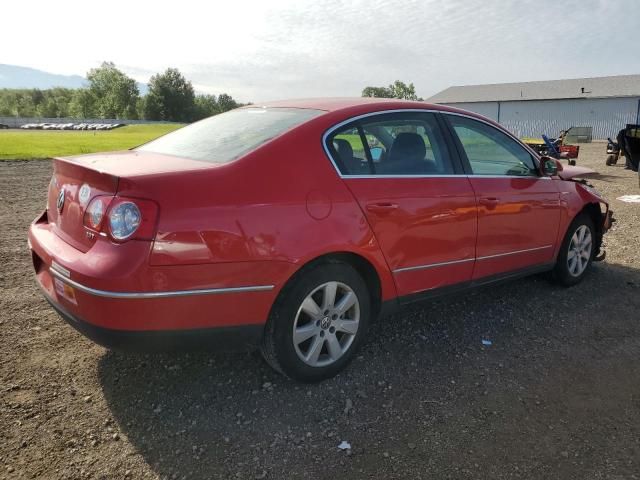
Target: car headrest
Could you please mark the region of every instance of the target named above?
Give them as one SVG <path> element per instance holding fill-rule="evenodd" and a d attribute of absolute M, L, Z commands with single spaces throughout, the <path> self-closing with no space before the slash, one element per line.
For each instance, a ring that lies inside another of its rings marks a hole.
<path fill-rule="evenodd" d="M 426 149 L 424 139 L 419 134 L 408 132 L 400 132 L 397 136 L 393 143 L 389 153 L 389 161 L 417 161 L 425 159 Z"/>
<path fill-rule="evenodd" d="M 343 161 L 347 161 L 353 159 L 353 149 L 349 141 L 345 139 L 334 139 L 333 142 L 339 156 Z"/>

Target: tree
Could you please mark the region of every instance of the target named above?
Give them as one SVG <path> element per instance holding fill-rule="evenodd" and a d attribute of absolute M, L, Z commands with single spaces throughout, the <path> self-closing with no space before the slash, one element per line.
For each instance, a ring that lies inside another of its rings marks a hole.
<path fill-rule="evenodd" d="M 151 77 L 149 84 L 149 91 L 145 99 L 145 118 L 152 120 L 161 120 L 181 122 L 186 122 L 191 121 L 194 115 L 195 97 L 193 86 L 177 69 L 169 68 L 163 73 L 157 74 Z"/>
<path fill-rule="evenodd" d="M 218 102 L 217 100 L 218 108 L 218 112 L 221 113 L 237 108 L 241 105 L 235 101 L 231 96 L 225 93 L 223 93 L 218 96 Z"/>
<path fill-rule="evenodd" d="M 95 117 L 97 116 L 96 111 L 96 100 L 89 89 L 79 89 L 74 92 L 73 97 L 69 106 L 70 115 L 75 118 L 83 118 L 83 119 Z"/>
<path fill-rule="evenodd" d="M 422 101 L 423 99 L 418 97 L 415 92 L 415 88 L 413 83 L 407 84 L 397 79 L 395 82 L 387 87 L 373 87 L 369 86 L 364 88 L 362 92 L 362 97 L 393 98 L 409 100 L 417 100 Z"/>
<path fill-rule="evenodd" d="M 221 112 L 219 112 L 217 99 L 215 95 L 199 95 L 195 97 L 194 120 L 198 120 L 212 116 Z"/>
<path fill-rule="evenodd" d="M 392 98 L 390 90 L 385 87 L 373 87 L 369 86 L 364 88 L 361 95 L 363 97 L 387 98 Z"/>
<path fill-rule="evenodd" d="M 195 107 L 193 120 L 198 120 L 234 109 L 243 105 L 233 99 L 230 95 L 223 93 L 217 97 L 214 95 L 197 95 L 195 99 Z"/>
<path fill-rule="evenodd" d="M 417 96 L 413 82 L 407 85 L 401 81 L 397 80 L 393 84 L 389 86 L 389 89 L 392 94 L 391 98 L 395 98 L 409 100 L 423 100 Z"/>
<path fill-rule="evenodd" d="M 60 118 L 69 116 L 69 107 L 75 92 L 70 89 L 58 87 L 54 87 L 54 88 L 42 91 L 37 90 L 40 94 L 34 92 L 31 96 L 32 99 L 38 98 L 42 100 L 37 105 L 37 111 L 39 116 L 51 118 Z"/>
<path fill-rule="evenodd" d="M 103 118 L 136 118 L 136 105 L 139 93 L 135 80 L 131 78 L 116 68 L 112 62 L 103 62 L 100 68 L 91 69 L 86 76 L 90 82 L 89 91 L 95 99 L 96 114 Z"/>
<path fill-rule="evenodd" d="M 146 96 L 140 96 L 142 97 L 138 97 L 136 104 L 136 114 L 138 119 L 146 119 L 145 115 L 146 101 Z"/>
<path fill-rule="evenodd" d="M 75 91 L 67 88 L 56 87 L 48 90 L 32 89 L 0 89 L 0 115 L 28 117 L 33 117 L 37 116 L 46 117 L 67 117 L 70 111 L 70 107 Z"/>

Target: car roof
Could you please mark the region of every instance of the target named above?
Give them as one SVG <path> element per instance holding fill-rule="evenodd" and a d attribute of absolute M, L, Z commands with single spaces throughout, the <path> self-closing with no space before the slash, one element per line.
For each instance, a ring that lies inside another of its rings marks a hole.
<path fill-rule="evenodd" d="M 501 128 L 496 122 L 476 113 L 448 106 L 428 103 L 423 101 L 415 101 L 396 99 L 365 97 L 336 97 L 334 98 L 315 98 L 282 100 L 251 104 L 241 108 L 285 108 L 314 109 L 341 116 L 347 117 L 365 114 L 378 111 L 415 109 L 458 113 L 477 118 Z"/>
<path fill-rule="evenodd" d="M 383 109 L 392 109 L 396 108 L 401 109 L 413 108 L 439 110 L 449 110 L 441 105 L 435 105 L 420 101 L 414 101 L 393 99 L 366 97 L 336 97 L 334 98 L 318 98 L 296 99 L 283 100 L 264 102 L 246 106 L 249 107 L 258 107 L 289 108 L 312 109 L 321 110 L 329 112 L 364 106 L 369 107 L 373 110 L 379 107 Z"/>

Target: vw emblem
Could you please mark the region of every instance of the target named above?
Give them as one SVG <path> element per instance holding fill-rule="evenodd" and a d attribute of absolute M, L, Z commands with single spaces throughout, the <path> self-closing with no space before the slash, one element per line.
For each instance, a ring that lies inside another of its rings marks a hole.
<path fill-rule="evenodd" d="M 57 199 L 56 205 L 59 212 L 61 213 L 63 209 L 65 200 L 65 192 L 63 188 L 59 193 Z"/>
<path fill-rule="evenodd" d="M 331 319 L 327 316 L 326 316 L 321 319 L 321 323 L 320 324 L 321 328 L 325 330 L 329 328 L 331 324 Z"/>

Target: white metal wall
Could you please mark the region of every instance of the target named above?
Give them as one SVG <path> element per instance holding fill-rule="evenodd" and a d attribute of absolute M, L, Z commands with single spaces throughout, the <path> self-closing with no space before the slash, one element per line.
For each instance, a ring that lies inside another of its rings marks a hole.
<path fill-rule="evenodd" d="M 574 126 L 589 126 L 593 128 L 593 139 L 605 139 L 609 137 L 615 137 L 618 131 L 628 123 L 636 123 L 638 119 L 638 102 L 640 97 L 626 97 L 624 98 L 522 101 L 496 102 L 462 103 L 451 105 L 460 108 L 470 110 L 498 121 L 509 130 L 520 137 L 529 136 L 538 137 L 543 133 L 553 137 L 557 135 L 561 130 Z"/>
<path fill-rule="evenodd" d="M 450 104 L 450 106 L 457 108 L 474 112 L 484 116 L 494 121 L 498 121 L 498 114 L 499 102 L 476 102 L 474 103 L 460 103 Z"/>

